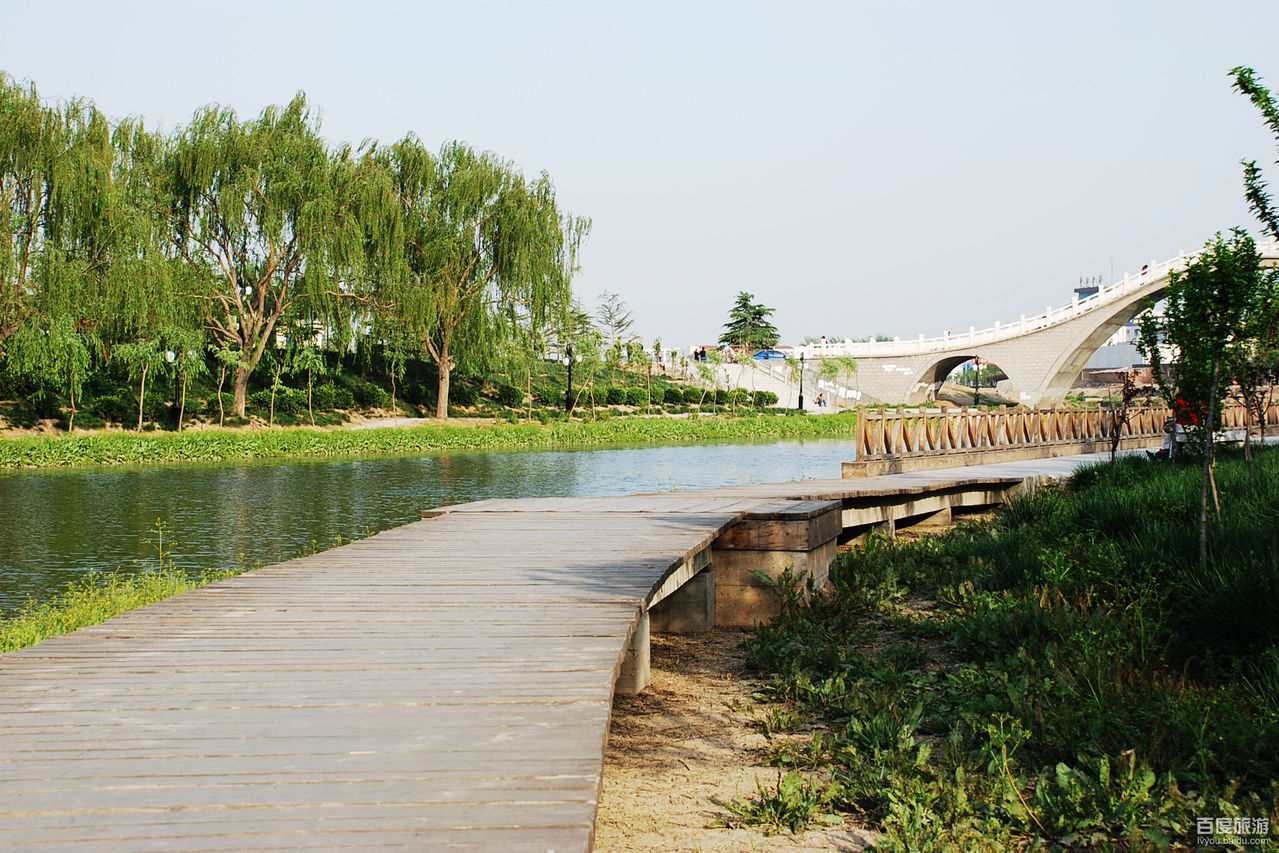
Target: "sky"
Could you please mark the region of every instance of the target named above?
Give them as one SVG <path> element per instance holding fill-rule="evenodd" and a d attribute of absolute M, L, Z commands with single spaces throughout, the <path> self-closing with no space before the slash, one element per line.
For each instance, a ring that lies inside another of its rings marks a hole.
<path fill-rule="evenodd" d="M 1111 279 L 1202 246 L 1219 230 L 1256 227 L 1243 199 L 1240 159 L 1256 159 L 1279 187 L 1276 144 L 1253 107 L 1230 87 L 1229 69 L 1247 64 L 1279 92 L 1279 3 L 1269 0 L 1165 0 L 793 2 L 579 2 L 491 0 L 398 2 L 62 0 L 54 4 L 4 0 L 0 71 L 35 85 L 47 101 L 88 98 L 110 117 L 139 116 L 152 128 L 177 129 L 208 103 L 233 107 L 246 120 L 305 91 L 331 143 L 394 142 L 411 131 L 433 149 L 452 139 L 496 153 L 530 176 L 550 174 L 562 209 L 593 220 L 574 287 L 584 308 L 596 311 L 602 292 L 616 292 L 634 315 L 633 333 L 679 347 L 715 342 L 739 291 L 770 307 L 785 344 L 805 337 L 928 336 L 1006 322 L 1069 302 L 1082 277 Z"/>

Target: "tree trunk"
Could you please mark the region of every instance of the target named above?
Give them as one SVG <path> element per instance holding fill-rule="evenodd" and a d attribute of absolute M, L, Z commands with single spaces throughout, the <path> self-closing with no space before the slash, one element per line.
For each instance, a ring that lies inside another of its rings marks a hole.
<path fill-rule="evenodd" d="M 138 413 L 138 423 L 137 430 L 140 434 L 142 430 L 143 420 L 143 406 L 145 390 L 146 377 L 149 367 L 144 365 L 141 376 Z"/>
<path fill-rule="evenodd" d="M 1245 396 L 1244 404 L 1245 414 L 1245 427 L 1244 454 L 1249 476 L 1250 484 L 1254 479 L 1254 467 L 1251 447 L 1252 407 L 1252 401 L 1249 397 Z"/>
<path fill-rule="evenodd" d="M 251 371 L 246 367 L 237 367 L 235 371 L 234 386 L 234 406 L 233 411 L 236 416 L 242 418 L 246 418 L 247 385 Z"/>
<path fill-rule="evenodd" d="M 1216 394 L 1220 362 L 1219 358 L 1214 360 L 1206 410 L 1201 411 L 1199 428 L 1204 431 L 1200 513 L 1199 524 L 1200 528 L 1199 547 L 1200 567 L 1206 567 L 1207 557 L 1207 511 L 1210 486 L 1215 494 L 1215 480 L 1213 476 L 1214 454 L 1214 432 L 1216 408 Z"/>
<path fill-rule="evenodd" d="M 185 375 L 182 380 L 181 387 L 177 430 L 180 434 L 182 430 L 185 410 L 185 400 L 187 389 L 187 381 Z"/>
<path fill-rule="evenodd" d="M 74 386 L 69 389 L 69 409 L 70 413 L 68 423 L 68 434 L 74 431 L 74 418 L 76 413 L 75 402 L 75 397 Z"/>
<path fill-rule="evenodd" d="M 446 355 L 437 362 L 439 377 L 437 387 L 436 417 L 442 419 L 448 419 L 448 401 L 451 366 L 448 359 Z"/>
<path fill-rule="evenodd" d="M 217 395 L 219 411 L 219 427 L 224 426 L 225 415 L 222 396 L 226 372 L 226 368 L 224 364 L 219 373 L 219 379 L 217 389 Z"/>
<path fill-rule="evenodd" d="M 313 384 L 312 371 L 308 368 L 307 375 L 308 411 L 309 418 L 311 426 L 315 426 L 312 401 L 313 397 L 312 393 L 313 389 Z"/>

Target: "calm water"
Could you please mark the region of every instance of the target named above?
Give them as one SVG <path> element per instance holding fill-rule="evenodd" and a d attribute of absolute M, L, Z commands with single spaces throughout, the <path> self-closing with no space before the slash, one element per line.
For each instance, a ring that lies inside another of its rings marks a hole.
<path fill-rule="evenodd" d="M 853 457 L 851 440 L 794 440 L 751 444 L 715 444 L 598 450 L 480 453 L 409 457 L 64 471 L 0 475 L 0 611 L 11 612 L 30 598 L 43 600 L 81 574 L 92 569 L 134 569 L 155 565 L 157 521 L 165 526 L 164 547 L 178 565 L 191 568 L 219 568 L 285 559 L 340 536 L 347 540 L 419 519 L 423 509 L 489 498 L 614 495 L 750 483 L 840 477 L 840 463 Z"/>

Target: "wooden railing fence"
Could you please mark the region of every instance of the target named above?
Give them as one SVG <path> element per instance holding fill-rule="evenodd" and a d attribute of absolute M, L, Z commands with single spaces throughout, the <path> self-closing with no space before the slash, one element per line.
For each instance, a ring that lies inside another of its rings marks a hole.
<path fill-rule="evenodd" d="M 857 459 L 861 461 L 926 455 L 936 453 L 1004 448 L 1010 449 L 1109 441 L 1119 425 L 1121 439 L 1162 436 L 1164 421 L 1173 413 L 1168 407 L 1143 407 L 1129 410 L 1126 422 L 1119 424 L 1119 412 L 1112 408 L 1048 410 L 1006 409 L 988 411 L 913 411 L 902 409 L 859 410 L 856 443 Z M 1223 430 L 1244 429 L 1245 411 L 1243 406 L 1227 406 L 1223 412 Z M 1279 404 L 1272 404 L 1266 411 L 1266 425 L 1279 424 Z"/>

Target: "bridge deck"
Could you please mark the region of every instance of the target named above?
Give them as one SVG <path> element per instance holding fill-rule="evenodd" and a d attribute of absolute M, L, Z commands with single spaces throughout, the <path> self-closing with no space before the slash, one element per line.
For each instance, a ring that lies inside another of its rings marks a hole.
<path fill-rule="evenodd" d="M 970 479 L 976 470 L 758 486 L 622 498 L 478 502 L 323 553 L 242 575 L 0 657 L 0 848 L 81 850 L 434 849 L 589 850 L 615 679 L 636 618 L 663 580 L 746 512 L 782 498 L 837 497 Z"/>

